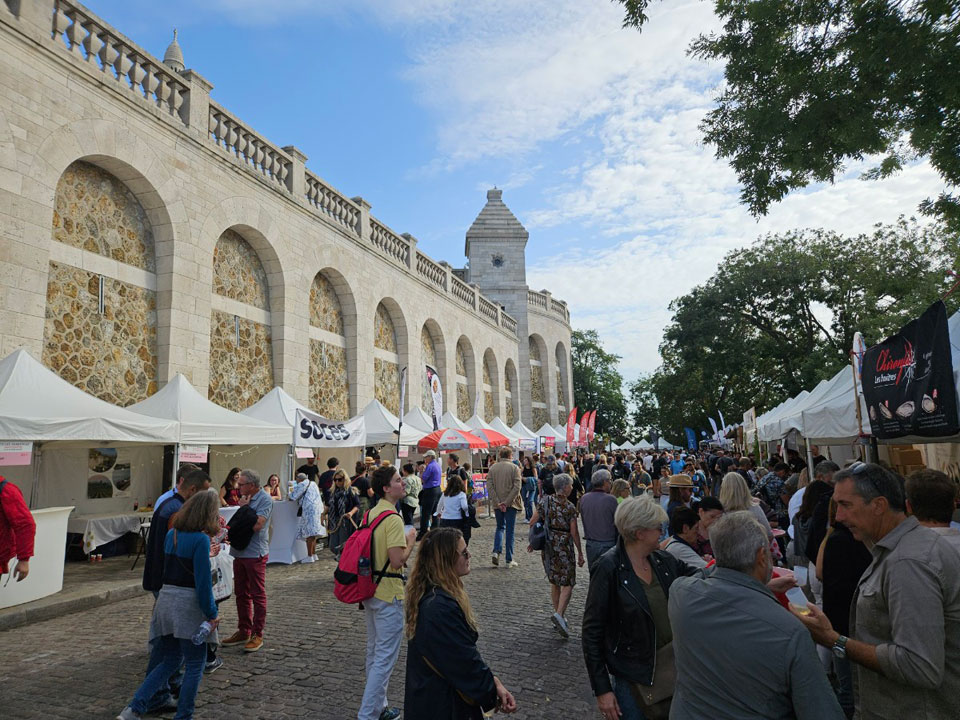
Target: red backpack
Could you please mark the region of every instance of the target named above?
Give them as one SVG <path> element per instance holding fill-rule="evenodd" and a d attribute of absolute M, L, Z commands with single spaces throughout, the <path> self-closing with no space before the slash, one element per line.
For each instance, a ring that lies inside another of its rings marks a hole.
<path fill-rule="evenodd" d="M 384 519 L 393 515 L 400 515 L 395 511 L 382 512 L 370 525 L 368 509 L 359 527 L 348 539 L 343 547 L 337 568 L 334 574 L 335 583 L 334 590 L 335 597 L 342 602 L 349 604 L 361 603 L 373 597 L 380 581 L 385 577 L 402 579 L 404 575 L 397 573 L 388 573 L 389 557 L 381 570 L 374 572 L 372 565 L 374 554 L 374 532 Z"/>

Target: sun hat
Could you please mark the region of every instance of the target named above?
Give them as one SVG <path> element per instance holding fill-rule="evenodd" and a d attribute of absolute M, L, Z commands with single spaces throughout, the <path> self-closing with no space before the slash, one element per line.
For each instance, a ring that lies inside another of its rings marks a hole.
<path fill-rule="evenodd" d="M 693 487 L 693 482 L 689 475 L 683 474 L 678 474 L 672 475 L 668 478 L 668 484 L 671 488 L 676 487 Z"/>

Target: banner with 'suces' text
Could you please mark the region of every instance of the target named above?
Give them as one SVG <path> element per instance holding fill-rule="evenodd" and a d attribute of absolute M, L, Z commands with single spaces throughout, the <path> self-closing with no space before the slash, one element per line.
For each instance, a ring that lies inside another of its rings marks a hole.
<path fill-rule="evenodd" d="M 960 428 L 947 316 L 943 302 L 938 300 L 919 317 L 906 325 L 896 334 L 869 348 L 864 352 L 861 381 L 872 432 L 879 440 L 912 435 L 927 437 L 942 437 L 958 434 Z"/>
<path fill-rule="evenodd" d="M 366 431 L 364 417 L 360 415 L 345 421 L 332 420 L 303 409 L 297 409 L 294 431 L 293 444 L 298 447 L 327 448 L 349 448 L 362 447 L 366 445 Z"/>

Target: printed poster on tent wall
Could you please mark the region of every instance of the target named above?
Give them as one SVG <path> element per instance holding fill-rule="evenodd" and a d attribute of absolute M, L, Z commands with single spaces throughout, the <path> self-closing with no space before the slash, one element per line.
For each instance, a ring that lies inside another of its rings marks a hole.
<path fill-rule="evenodd" d="M 882 440 L 912 435 L 931 437 L 951 436 L 960 431 L 946 310 L 942 301 L 937 301 L 919 317 L 879 344 L 868 348 L 864 355 L 862 373 L 862 391 L 868 407 L 868 414 L 873 435 Z"/>

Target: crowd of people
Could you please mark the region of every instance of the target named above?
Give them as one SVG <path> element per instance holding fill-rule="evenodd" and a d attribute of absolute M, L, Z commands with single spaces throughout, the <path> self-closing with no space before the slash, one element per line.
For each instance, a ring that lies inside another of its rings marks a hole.
<path fill-rule="evenodd" d="M 957 718 L 960 693 L 960 532 L 957 521 L 958 483 L 940 471 L 922 470 L 903 478 L 882 464 L 850 461 L 841 466 L 817 454 L 811 473 L 794 452 L 757 464 L 751 456 L 723 452 L 515 456 L 510 448 L 500 448 L 484 479 L 496 526 L 489 556 L 494 567 L 516 568 L 515 521 L 522 514 L 528 526 L 528 552 L 539 552 L 550 591 L 550 623 L 562 639 L 574 634 L 566 617 L 580 569 L 589 573 L 580 632 L 585 669 L 600 715 L 608 720 L 701 719 Z M 366 628 L 365 680 L 358 720 L 395 720 L 402 712 L 388 703 L 388 687 L 404 638 L 407 643 L 404 711 L 409 718 L 479 718 L 494 711 L 513 713 L 519 702 L 484 661 L 477 646 L 482 619 L 475 616 L 462 579 L 471 572 L 470 529 L 477 525 L 473 475 L 455 454 L 447 455 L 445 472 L 432 451 L 419 462 L 397 467 L 369 456 L 350 478 L 334 457 L 322 475 L 311 460 L 299 469 L 287 497 L 300 505 L 300 536 L 315 546 L 322 533 L 335 557 L 350 555 L 366 532 L 375 584 L 362 602 Z M 248 469 L 232 469 L 223 485 L 212 488 L 208 473 L 189 463 L 180 466 L 175 487 L 157 501 L 146 546 L 143 587 L 155 595 L 144 680 L 118 718 L 132 720 L 153 712 L 173 711 L 177 720 L 191 719 L 201 678 L 223 665 L 217 647 L 241 646 L 246 653 L 261 650 L 267 617 L 265 570 L 277 483 Z M 0 559 L 19 558 L 18 580 L 28 575 L 31 544 L 18 488 L 0 480 L 0 536 L 16 550 Z M 238 628 L 225 639 L 219 636 L 221 594 L 216 574 L 225 550 L 231 558 Z M 228 525 L 218 512 L 223 503 L 238 505 Z"/>

